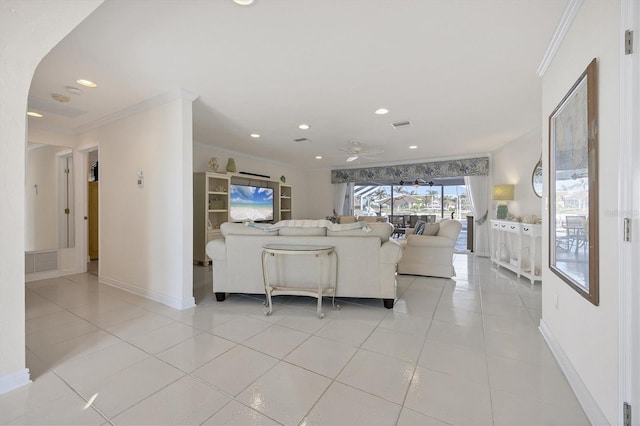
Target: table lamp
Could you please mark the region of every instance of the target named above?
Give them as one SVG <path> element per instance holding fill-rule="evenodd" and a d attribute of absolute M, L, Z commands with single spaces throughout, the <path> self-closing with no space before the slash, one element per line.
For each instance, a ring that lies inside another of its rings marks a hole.
<path fill-rule="evenodd" d="M 496 212 L 497 219 L 506 219 L 508 214 L 508 210 L 507 201 L 510 201 L 514 199 L 514 184 L 502 184 L 500 185 L 495 185 L 493 188 L 493 200 L 498 201 Z"/>

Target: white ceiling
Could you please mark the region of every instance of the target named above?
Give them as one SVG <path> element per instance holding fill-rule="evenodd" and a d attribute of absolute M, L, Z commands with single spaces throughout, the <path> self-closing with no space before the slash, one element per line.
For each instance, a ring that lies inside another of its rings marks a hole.
<path fill-rule="evenodd" d="M 108 0 L 50 52 L 37 69 L 30 92 L 30 107 L 42 110 L 45 117 L 28 121 L 32 126 L 77 132 L 99 119 L 150 98 L 182 87 L 200 96 L 193 104 L 193 140 L 230 150 L 306 168 L 345 166 L 346 154 L 338 149 L 356 138 L 366 146 L 383 146 L 384 152 L 379 158 L 358 160 L 355 164 L 390 163 L 487 153 L 541 126 L 541 79 L 535 74 L 566 4 L 566 0 L 256 0 L 252 6 L 241 7 L 229 0 Z M 66 93 L 64 86 L 75 86 L 77 78 L 91 79 L 100 85 L 94 89 L 84 88 L 81 96 Z M 68 94 L 71 99 L 66 105 L 51 101 L 51 93 Z M 394 130 L 391 122 L 410 120 L 413 126 Z M 380 106 L 391 110 L 386 116 L 373 114 Z M 306 122 L 312 127 L 304 132 L 296 126 Z M 311 139 L 307 142 L 293 142 L 299 137 Z M 256 140 L 248 135 L 255 132 L 262 136 Z M 408 145 L 419 145 L 417 150 L 409 150 Z"/>

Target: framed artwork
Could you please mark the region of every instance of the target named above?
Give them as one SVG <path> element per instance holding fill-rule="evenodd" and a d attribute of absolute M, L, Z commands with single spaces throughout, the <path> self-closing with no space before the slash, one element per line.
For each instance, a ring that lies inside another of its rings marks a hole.
<path fill-rule="evenodd" d="M 553 272 L 585 298 L 595 305 L 599 305 L 598 256 L 598 131 L 597 98 L 597 62 L 594 58 L 549 117 L 549 267 Z"/>

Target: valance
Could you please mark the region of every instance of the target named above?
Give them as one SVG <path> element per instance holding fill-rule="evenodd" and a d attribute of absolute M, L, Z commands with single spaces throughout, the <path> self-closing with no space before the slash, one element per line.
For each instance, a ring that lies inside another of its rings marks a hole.
<path fill-rule="evenodd" d="M 364 168 L 332 170 L 331 175 L 331 180 L 332 184 L 349 182 L 356 182 L 360 183 L 369 182 L 398 182 L 402 180 L 409 182 L 419 179 L 427 180 L 437 178 L 489 175 L 489 157 L 478 157 L 465 159 L 386 166 Z"/>

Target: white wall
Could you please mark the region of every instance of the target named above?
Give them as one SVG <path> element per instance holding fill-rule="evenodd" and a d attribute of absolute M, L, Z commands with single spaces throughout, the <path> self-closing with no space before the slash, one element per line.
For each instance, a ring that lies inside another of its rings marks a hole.
<path fill-rule="evenodd" d="M 308 203 L 310 211 L 314 212 L 313 219 L 322 219 L 333 214 L 334 197 L 333 192 L 333 184 L 331 184 L 331 170 L 327 169 L 321 170 L 312 170 L 308 172 L 308 177 L 310 185 L 309 198 Z"/>
<path fill-rule="evenodd" d="M 547 325 L 553 339 L 557 342 L 609 423 L 619 425 L 618 388 L 618 263 L 619 217 L 613 213 L 618 203 L 619 118 L 619 56 L 621 51 L 620 34 L 620 5 L 618 1 L 585 0 L 543 79 L 542 134 L 548 135 L 548 117 L 594 57 L 598 58 L 599 170 L 599 257 L 600 306 L 595 306 L 579 295 L 549 270 L 547 261 L 543 270 L 542 304 L 543 312 L 542 326 Z M 548 147 L 546 139 L 543 144 L 543 167 L 547 171 Z M 543 258 L 548 259 L 548 235 L 543 235 Z M 548 220 L 546 216 L 543 228 L 548 230 Z M 559 301 L 558 309 L 554 306 L 556 295 Z M 545 180 L 545 195 L 548 195 L 547 184 Z"/>
<path fill-rule="evenodd" d="M 509 212 L 516 216 L 522 217 L 533 214 L 540 217 L 542 213 L 542 199 L 536 196 L 533 191 L 531 181 L 533 169 L 541 157 L 541 135 L 539 129 L 505 145 L 491 153 L 491 176 L 493 185 L 504 184 L 515 184 L 514 200 L 508 202 Z M 496 217 L 496 202 L 491 200 L 489 205 L 492 219 Z"/>
<path fill-rule="evenodd" d="M 309 181 L 307 171 L 284 164 L 260 159 L 225 150 L 200 142 L 194 142 L 193 147 L 193 172 L 209 172 L 208 163 L 212 157 L 216 157 L 219 165 L 218 172 L 225 172 L 228 159 L 234 158 L 237 172 L 241 171 L 269 176 L 271 179 L 278 180 L 284 175 L 287 183 L 292 186 L 293 197 L 292 202 L 292 219 L 314 218 L 313 219 L 321 218 L 310 204 L 315 197 L 315 188 L 318 183 Z"/>
<path fill-rule="evenodd" d="M 192 276 L 192 172 L 191 107 L 193 98 L 185 99 L 181 92 L 151 100 L 136 108 L 135 112 L 78 136 L 80 147 L 98 144 L 100 149 L 100 191 L 99 195 L 100 215 L 99 230 L 100 280 L 182 310 L 193 305 Z M 144 187 L 138 187 L 137 179 L 139 171 L 144 172 Z"/>
<path fill-rule="evenodd" d="M 27 96 L 35 68 L 46 53 L 88 15 L 101 4 L 100 0 L 85 0 L 48 2 L 42 1 L 21 1 L 3 0 L 0 4 L 0 94 L 0 180 L 0 265 L 0 394 L 27 383 L 29 379 L 28 372 L 25 368 L 25 315 L 24 268 L 25 176 L 26 116 Z"/>

